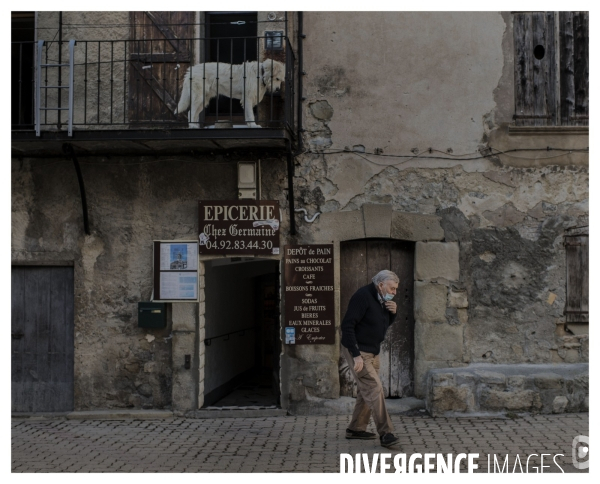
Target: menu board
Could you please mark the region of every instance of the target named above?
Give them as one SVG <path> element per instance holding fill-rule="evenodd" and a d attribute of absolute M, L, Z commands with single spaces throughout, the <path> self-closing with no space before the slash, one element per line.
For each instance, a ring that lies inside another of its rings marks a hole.
<path fill-rule="evenodd" d="M 198 301 L 198 242 L 192 241 L 154 241 L 154 301 Z"/>
<path fill-rule="evenodd" d="M 335 327 L 333 244 L 321 244 L 319 245 L 285 245 L 284 250 L 285 300 L 285 344 L 335 344 Z"/>
<path fill-rule="evenodd" d="M 211 254 L 220 255 L 278 255 L 280 251 L 279 241 L 280 213 L 278 201 L 258 200 L 237 200 L 199 201 L 199 252 L 203 255 Z"/>

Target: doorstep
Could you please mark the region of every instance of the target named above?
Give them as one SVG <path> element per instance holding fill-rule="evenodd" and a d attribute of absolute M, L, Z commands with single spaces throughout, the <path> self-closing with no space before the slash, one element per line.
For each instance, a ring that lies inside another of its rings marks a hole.
<path fill-rule="evenodd" d="M 161 410 L 125 409 L 111 409 L 109 410 L 75 411 L 67 414 L 65 418 L 76 420 L 139 420 L 162 419 L 168 419 L 173 417 L 173 412 L 169 410 Z"/>
<path fill-rule="evenodd" d="M 32 420 L 55 419 L 60 418 L 65 419 L 70 412 L 11 412 L 11 418 L 16 419 L 28 419 Z"/>
<path fill-rule="evenodd" d="M 241 418 L 278 417 L 287 415 L 287 411 L 283 409 L 272 406 L 267 407 L 241 406 L 216 407 L 210 406 L 201 409 L 185 412 L 184 417 L 189 418 L 209 419 L 214 418 Z"/>

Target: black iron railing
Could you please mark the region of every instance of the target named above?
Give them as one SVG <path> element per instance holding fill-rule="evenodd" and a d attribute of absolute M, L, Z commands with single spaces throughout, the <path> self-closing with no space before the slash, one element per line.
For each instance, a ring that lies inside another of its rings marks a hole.
<path fill-rule="evenodd" d="M 297 77 L 295 67 L 295 56 L 289 39 L 283 35 L 276 38 L 269 36 L 224 38 L 159 39 L 94 41 L 77 39 L 70 59 L 68 39 L 62 42 L 15 42 L 12 46 L 12 130 L 31 130 L 38 122 L 41 131 L 66 129 L 67 119 L 71 119 L 73 130 L 98 129 L 122 129 L 247 127 L 284 128 L 294 132 L 295 125 Z M 180 102 L 187 95 L 190 100 L 189 107 Z M 207 103 L 201 103 L 202 93 L 206 93 Z"/>

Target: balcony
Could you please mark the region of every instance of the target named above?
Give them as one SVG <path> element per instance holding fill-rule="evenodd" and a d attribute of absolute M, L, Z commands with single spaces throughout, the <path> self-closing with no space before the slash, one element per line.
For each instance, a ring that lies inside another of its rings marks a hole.
<path fill-rule="evenodd" d="M 89 40 L 71 39 L 62 41 L 12 42 L 12 156 L 49 156 L 62 154 L 65 143 L 69 143 L 79 154 L 102 155 L 151 155 L 208 152 L 233 149 L 285 150 L 295 142 L 297 98 L 296 60 L 290 40 L 282 33 L 251 37 L 209 38 L 204 37 L 113 40 Z M 194 116 L 188 111 L 180 113 L 176 109 L 184 91 L 184 78 L 191 65 L 197 65 L 190 73 L 189 95 L 193 102 L 204 89 L 213 96 L 209 104 Z M 235 91 L 236 87 L 247 96 L 249 106 L 253 98 L 261 101 L 247 109 Z M 276 72 L 278 65 L 283 76 L 278 90 L 277 75 L 269 76 L 269 71 Z M 200 63 L 199 59 L 215 59 L 214 63 Z M 195 92 L 191 85 L 202 86 Z"/>

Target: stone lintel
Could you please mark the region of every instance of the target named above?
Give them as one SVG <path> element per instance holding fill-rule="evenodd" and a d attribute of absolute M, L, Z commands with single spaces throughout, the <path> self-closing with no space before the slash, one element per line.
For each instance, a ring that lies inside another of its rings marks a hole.
<path fill-rule="evenodd" d="M 394 211 L 392 215 L 391 232 L 391 238 L 412 241 L 440 241 L 444 239 L 444 232 L 440 224 L 441 217 L 434 215 L 427 215 L 414 213 L 400 212 Z"/>
<path fill-rule="evenodd" d="M 362 207 L 365 229 L 365 237 L 370 238 L 389 238 L 391 233 L 392 211 L 392 204 L 364 204 Z"/>
<path fill-rule="evenodd" d="M 314 223 L 314 229 L 312 234 L 314 238 L 313 243 L 330 243 L 334 241 L 361 239 L 365 238 L 364 222 L 362 212 L 359 210 L 351 211 L 327 212 L 320 215 Z"/>

